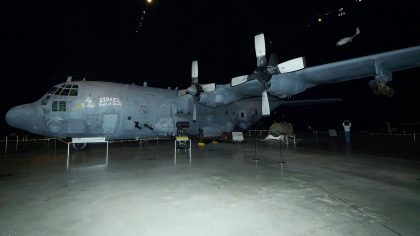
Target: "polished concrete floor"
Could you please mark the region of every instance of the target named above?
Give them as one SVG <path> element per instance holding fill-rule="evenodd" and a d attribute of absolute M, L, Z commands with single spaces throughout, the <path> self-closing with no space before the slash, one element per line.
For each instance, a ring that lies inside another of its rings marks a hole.
<path fill-rule="evenodd" d="M 14 146 L 9 146 L 8 155 L 0 154 L 0 235 L 420 235 L 420 162 L 419 147 L 411 139 L 353 138 L 352 144 L 346 145 L 339 139 L 309 136 L 299 138 L 298 143 L 280 147 L 279 143 L 257 142 L 257 161 L 252 160 L 255 156 L 255 144 L 253 140 L 239 144 L 227 143 L 209 144 L 201 149 L 193 142 L 192 157 L 181 149 L 174 160 L 173 142 L 166 141 L 142 143 L 142 147 L 137 143 L 120 143 L 110 144 L 108 161 L 105 154 L 105 144 L 96 144 L 80 152 L 71 151 L 67 169 L 67 146 L 58 143 L 55 151 L 54 143 L 24 143 L 16 151 Z M 282 159 L 287 163 L 281 164 Z"/>

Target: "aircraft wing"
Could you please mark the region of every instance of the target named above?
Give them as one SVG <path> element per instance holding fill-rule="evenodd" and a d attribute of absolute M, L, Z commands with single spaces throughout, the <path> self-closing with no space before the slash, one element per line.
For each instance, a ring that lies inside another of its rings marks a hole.
<path fill-rule="evenodd" d="M 335 83 L 373 76 L 386 82 L 392 79 L 392 72 L 408 69 L 420 66 L 420 46 L 408 48 L 371 55 L 342 61 L 310 67 L 294 72 L 284 74 L 274 75 L 271 80 L 271 88 L 268 90 L 270 94 L 280 97 L 284 97 L 284 93 L 288 96 L 295 94 L 309 88 L 317 85 Z M 288 92 L 283 88 L 289 88 Z M 286 94 L 291 91 L 293 94 Z"/>
<path fill-rule="evenodd" d="M 392 79 L 392 72 L 408 69 L 420 66 L 420 46 L 408 48 L 392 51 L 331 63 L 306 68 L 297 71 L 274 75 L 269 82 L 270 86 L 267 91 L 269 95 L 275 96 L 279 98 L 285 98 L 297 94 L 317 85 L 335 83 L 374 76 L 378 80 L 385 83 Z M 229 84 L 223 85 L 217 85 L 216 91 L 212 92 L 206 92 L 201 95 L 200 103 L 204 105 L 213 106 L 225 105 L 239 100 L 251 97 L 260 97 L 263 90 L 261 83 L 257 80 L 250 80 L 239 85 L 231 87 Z"/>

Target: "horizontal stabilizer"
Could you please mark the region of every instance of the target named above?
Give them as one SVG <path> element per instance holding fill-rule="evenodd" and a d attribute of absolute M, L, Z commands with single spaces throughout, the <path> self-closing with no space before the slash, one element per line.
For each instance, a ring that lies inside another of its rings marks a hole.
<path fill-rule="evenodd" d="M 340 98 L 332 98 L 330 99 L 322 99 L 304 100 L 285 101 L 281 101 L 280 104 L 280 106 L 297 106 L 314 105 L 319 104 L 336 103 L 341 102 L 344 100 Z"/>

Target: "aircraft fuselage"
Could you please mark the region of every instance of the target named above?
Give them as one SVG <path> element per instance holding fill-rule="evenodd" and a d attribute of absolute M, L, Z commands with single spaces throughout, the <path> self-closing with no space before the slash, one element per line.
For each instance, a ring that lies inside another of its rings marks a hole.
<path fill-rule="evenodd" d="M 106 82 L 92 81 L 75 81 L 57 85 L 40 99 L 34 103 L 17 106 L 9 110 L 6 116 L 6 120 L 9 125 L 29 132 L 45 136 L 53 136 L 62 138 L 77 137 L 106 137 L 110 139 L 146 138 L 157 137 L 171 137 L 176 135 L 181 131 L 177 128 L 177 124 L 188 124 L 184 130 L 186 135 L 197 135 L 201 134 L 205 137 L 219 136 L 224 132 L 231 132 L 236 126 L 244 130 L 261 118 L 261 98 L 244 99 L 228 105 L 217 107 L 210 107 L 197 104 L 197 121 L 192 121 L 193 100 L 191 95 L 178 97 L 175 90 L 164 89 Z"/>

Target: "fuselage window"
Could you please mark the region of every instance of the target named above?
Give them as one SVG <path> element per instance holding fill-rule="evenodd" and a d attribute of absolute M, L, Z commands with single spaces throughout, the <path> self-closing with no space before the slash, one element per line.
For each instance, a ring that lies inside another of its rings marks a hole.
<path fill-rule="evenodd" d="M 225 112 L 228 116 L 229 112 L 229 111 L 225 111 Z"/>
<path fill-rule="evenodd" d="M 58 102 L 57 101 L 53 101 L 52 104 L 52 111 L 57 111 L 58 109 Z"/>
<path fill-rule="evenodd" d="M 244 112 L 242 112 L 240 113 L 241 117 L 242 118 L 246 117 L 245 116 Z"/>
<path fill-rule="evenodd" d="M 66 111 L 66 101 L 59 101 L 59 111 Z"/>

